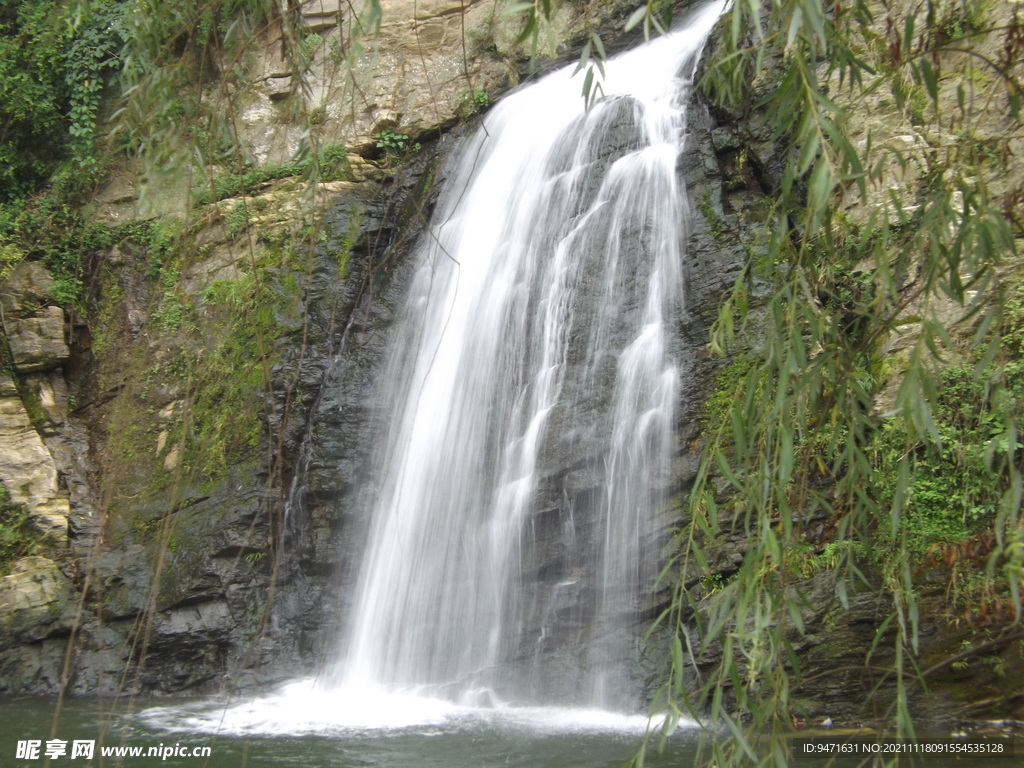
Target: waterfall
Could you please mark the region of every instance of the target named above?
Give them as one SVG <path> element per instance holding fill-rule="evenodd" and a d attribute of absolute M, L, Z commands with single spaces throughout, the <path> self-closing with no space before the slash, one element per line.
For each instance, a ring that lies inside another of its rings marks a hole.
<path fill-rule="evenodd" d="M 657 527 L 670 468 L 678 374 L 672 352 L 682 301 L 688 203 L 675 165 L 684 146 L 690 81 L 702 46 L 722 7 L 718 2 L 694 14 L 687 26 L 607 62 L 603 98 L 586 111 L 570 67 L 503 98 L 464 148 L 416 254 L 416 273 L 397 324 L 379 399 L 387 413 L 374 466 L 372 522 L 351 615 L 331 684 L 347 691 L 376 690 L 414 692 L 465 703 L 568 703 L 630 709 L 641 704 L 618 674 L 636 641 L 637 605 L 656 568 Z M 554 690 L 548 652 L 571 635 L 579 640 L 570 651 L 576 667 Z M 557 553 L 542 552 L 536 529 L 557 517 Z M 535 572 L 541 559 L 554 564 L 538 583 Z"/>
<path fill-rule="evenodd" d="M 689 202 L 676 165 L 686 145 L 686 110 L 700 49 L 728 0 L 718 0 L 693 13 L 684 27 L 606 62 L 602 98 L 585 111 L 578 78 L 567 67 L 501 100 L 462 149 L 415 253 L 410 291 L 394 325 L 381 381 L 368 395 L 377 433 L 366 479 L 353 498 L 364 505 L 370 529 L 349 615 L 333 662 L 316 679 L 296 681 L 250 701 L 153 708 L 140 715 L 152 727 L 260 735 L 411 730 L 429 726 L 620 730 L 642 733 L 648 726 L 642 685 L 653 671 L 641 664 L 642 602 L 654 579 L 663 542 L 665 493 L 670 484 L 679 383 L 677 329 L 682 318 Z"/>

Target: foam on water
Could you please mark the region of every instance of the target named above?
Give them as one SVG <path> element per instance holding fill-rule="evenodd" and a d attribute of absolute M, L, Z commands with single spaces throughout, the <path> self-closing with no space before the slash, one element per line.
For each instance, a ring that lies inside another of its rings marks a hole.
<path fill-rule="evenodd" d="M 313 679 L 290 683 L 267 695 L 236 703 L 212 701 L 175 706 L 149 708 L 139 714 L 138 719 L 144 727 L 165 731 L 231 735 L 286 736 L 393 732 L 429 728 L 425 736 L 447 731 L 463 731 L 484 728 L 527 730 L 532 733 L 605 732 L 640 734 L 659 724 L 644 716 L 618 713 L 592 708 L 538 707 L 513 707 L 497 702 L 491 707 L 469 706 L 408 692 L 388 692 L 378 688 L 363 688 L 348 691 L 324 687 Z M 681 727 L 697 726 L 693 722 L 683 721 Z"/>

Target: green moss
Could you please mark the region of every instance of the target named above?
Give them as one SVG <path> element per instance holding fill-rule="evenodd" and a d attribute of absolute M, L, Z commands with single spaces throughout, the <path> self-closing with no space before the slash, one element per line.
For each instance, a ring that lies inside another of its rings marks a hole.
<path fill-rule="evenodd" d="M 239 466 L 265 461 L 268 382 L 272 369 L 290 343 L 282 340 L 303 328 L 306 290 L 316 245 L 327 238 L 326 231 L 308 225 L 296 233 L 294 222 L 272 212 L 267 221 L 240 223 L 250 228 L 254 249 L 236 262 L 236 279 L 216 280 L 198 293 L 186 290 L 181 277 L 187 265 L 214 254 L 198 252 L 193 244 L 210 226 L 210 217 L 184 231 L 133 233 L 123 249 L 130 258 L 102 268 L 100 305 L 93 316 L 102 341 L 97 352 L 95 385 L 87 396 L 108 403 L 94 412 L 106 439 L 102 448 L 104 476 L 113 484 L 112 511 L 121 535 L 146 544 L 156 542 L 167 514 L 179 508 L 182 499 L 210 493 Z M 120 287 L 142 250 L 136 237 L 149 236 L 146 285 L 133 287 L 134 300 L 150 296 L 145 333 L 129 342 Z M 354 215 L 336 256 L 339 273 L 344 274 L 359 231 L 359 217 Z M 249 213 L 281 204 L 278 186 L 272 203 L 258 198 L 247 201 Z M 171 555 L 186 557 L 193 544 L 177 536 L 171 543 Z M 117 397 L 102 399 L 115 390 Z M 167 461 L 173 451 L 178 460 Z"/>
<path fill-rule="evenodd" d="M 41 385 L 37 382 L 30 384 L 25 383 L 18 377 L 14 377 L 21 400 L 31 423 L 36 430 L 43 430 L 48 424 L 48 418 L 41 401 Z"/>
<path fill-rule="evenodd" d="M 1019 285 L 1011 291 L 1004 304 L 1003 323 L 1001 331 L 1001 342 L 1007 353 L 1018 359 L 1024 359 L 1024 286 Z M 1020 275 L 1012 278 L 1019 283 Z"/>
<path fill-rule="evenodd" d="M 91 323 L 90 328 L 92 338 L 91 349 L 94 356 L 102 356 L 109 350 L 112 339 L 116 337 L 117 332 L 116 323 L 117 314 L 121 311 L 125 296 L 122 288 L 113 274 L 107 272 L 101 279 L 100 295 L 101 299 L 95 321 Z"/>
<path fill-rule="evenodd" d="M 242 333 L 234 333 L 202 360 L 207 369 L 197 384 L 191 401 L 190 425 L 195 436 L 187 442 L 185 454 L 185 470 L 197 472 L 202 480 L 217 478 L 234 462 L 251 455 L 258 446 L 262 429 L 258 408 L 258 399 L 263 386 L 264 374 L 254 336 Z"/>
<path fill-rule="evenodd" d="M 166 290 L 160 308 L 152 316 L 152 320 L 159 324 L 161 330 L 164 334 L 177 332 L 182 329 L 185 324 L 192 320 L 194 314 L 190 305 L 183 302 L 176 291 Z"/>
<path fill-rule="evenodd" d="M 1005 141 L 1000 137 L 986 140 L 978 136 L 970 130 L 963 129 L 955 132 L 956 143 L 967 163 L 977 166 L 986 166 L 997 174 L 1006 173 L 1009 155 L 1005 147 Z"/>
<path fill-rule="evenodd" d="M 0 238 L 0 281 L 6 280 L 15 267 L 23 260 L 24 256 L 21 250 L 13 245 L 4 243 Z"/>
<path fill-rule="evenodd" d="M 708 433 L 718 428 L 722 421 L 730 417 L 736 398 L 742 396 L 745 384 L 751 371 L 757 367 L 758 361 L 752 354 L 744 353 L 718 371 L 715 377 L 711 393 L 706 400 L 700 420 L 702 431 Z"/>
<path fill-rule="evenodd" d="M 931 33 L 937 36 L 944 36 L 949 40 L 956 41 L 961 40 L 971 34 L 982 30 L 984 26 L 989 4 L 988 0 L 940 0 L 935 5 L 935 11 L 937 18 L 937 23 Z"/>
<path fill-rule="evenodd" d="M 785 565 L 790 572 L 802 579 L 807 579 L 821 572 L 833 571 L 841 560 L 850 555 L 857 559 L 863 558 L 867 553 L 867 549 L 862 542 L 847 539 L 842 541 L 833 541 L 828 543 L 820 550 L 809 542 L 802 541 L 791 547 L 785 553 Z"/>
<path fill-rule="evenodd" d="M 139 381 L 139 389 L 123 394 L 116 399 L 106 422 L 108 438 L 106 445 L 109 469 L 117 480 L 119 493 L 127 499 L 137 498 L 150 499 L 155 492 L 167 487 L 167 479 L 155 451 L 156 446 L 157 420 L 151 409 L 146 407 L 145 388 L 149 385 L 144 381 Z M 128 362 L 129 370 L 134 366 Z"/>
<path fill-rule="evenodd" d="M 352 215 L 349 220 L 349 225 L 348 230 L 337 253 L 337 275 L 339 280 L 344 279 L 348 273 L 349 263 L 352 251 L 358 238 L 361 221 L 359 216 Z"/>
<path fill-rule="evenodd" d="M 301 318 L 292 317 L 301 307 L 302 286 L 297 273 L 287 271 L 272 283 L 267 269 L 259 269 L 257 275 L 247 274 L 240 280 L 215 282 L 201 294 L 207 312 L 203 330 L 205 338 L 215 341 L 182 353 L 186 359 L 182 362 L 192 389 L 189 416 L 191 436 L 186 442 L 185 469 L 196 473 L 204 480 L 218 477 L 231 465 L 252 456 L 259 445 L 262 429 L 259 408 L 260 394 L 265 390 L 267 372 L 276 360 L 276 341 L 289 333 L 289 327 L 280 325 L 278 317 L 301 326 Z"/>
<path fill-rule="evenodd" d="M 0 576 L 8 575 L 12 564 L 20 558 L 30 554 L 42 538 L 30 521 L 30 513 L 24 506 L 11 501 L 7 489 L 0 483 Z"/>
<path fill-rule="evenodd" d="M 702 197 L 698 208 L 707 221 L 714 239 L 717 243 L 725 236 L 725 222 L 718 215 L 714 208 L 710 193 L 705 193 Z"/>
<path fill-rule="evenodd" d="M 300 175 L 307 169 L 309 163 L 297 164 L 272 164 L 262 167 L 249 167 L 241 172 L 225 171 L 212 177 L 196 191 L 193 201 L 195 205 L 207 205 L 228 198 L 255 191 L 259 187 L 270 181 Z"/>

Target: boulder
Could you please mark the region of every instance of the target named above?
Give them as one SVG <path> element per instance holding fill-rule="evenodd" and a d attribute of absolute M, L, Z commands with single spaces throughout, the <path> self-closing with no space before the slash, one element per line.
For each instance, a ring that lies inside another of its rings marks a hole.
<path fill-rule="evenodd" d="M 273 101 L 281 100 L 287 97 L 293 91 L 292 79 L 291 75 L 273 75 L 268 77 L 266 81 L 268 93 L 268 97 Z"/>
<path fill-rule="evenodd" d="M 7 320 L 16 319 L 25 306 L 31 307 L 41 304 L 47 299 L 54 283 L 54 278 L 41 262 L 21 262 L 0 286 L 0 305 Z"/>
<path fill-rule="evenodd" d="M 137 195 L 133 181 L 127 177 L 119 175 L 114 175 L 102 188 L 96 196 L 95 201 L 101 204 L 115 204 L 132 203 L 137 199 Z"/>
<path fill-rule="evenodd" d="M 13 362 L 19 373 L 27 373 L 52 369 L 60 365 L 68 359 L 70 353 L 65 338 L 65 324 L 63 308 L 57 307 L 46 307 L 36 312 L 38 316 L 5 321 L 5 328 Z"/>
<path fill-rule="evenodd" d="M 67 634 L 72 628 L 77 609 L 78 595 L 71 583 L 50 559 L 31 555 L 16 562 L 10 575 L 0 578 L 0 649 L 6 649 L 18 644 L 38 642 L 50 637 Z"/>

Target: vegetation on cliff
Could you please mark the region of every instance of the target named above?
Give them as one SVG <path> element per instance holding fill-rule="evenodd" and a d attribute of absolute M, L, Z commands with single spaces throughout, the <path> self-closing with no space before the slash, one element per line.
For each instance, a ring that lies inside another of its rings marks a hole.
<path fill-rule="evenodd" d="M 671 625 L 674 647 L 655 706 L 669 715 L 662 732 L 669 733 L 680 716 L 707 711 L 729 736 L 708 742 L 708 759 L 715 764 L 788 765 L 786 738 L 795 723 L 828 715 L 800 697 L 806 681 L 797 650 L 806 644 L 809 575 L 827 566 L 844 607 L 855 592 L 874 591 L 887 606 L 860 668 L 881 692 L 895 684 L 880 725 L 913 736 L 912 694 L 949 660 L 921 660 L 921 574 L 937 566 L 946 571 L 947 615 L 984 624 L 987 652 L 1019 641 L 1024 550 L 1021 499 L 1021 322 L 1015 239 L 1021 238 L 1019 148 L 1024 39 L 1021 17 L 1006 6 L 931 0 L 922 4 L 825 4 L 795 0 L 765 4 L 736 2 L 726 15 L 702 85 L 710 100 L 737 121 L 762 110 L 784 148 L 785 164 L 775 183 L 775 204 L 766 221 L 765 249 L 753 255 L 721 309 L 710 346 L 719 355 L 743 354 L 722 379 L 700 472 L 689 494 L 689 523 L 678 535 L 678 551 L 665 574 L 678 573 L 671 607 L 659 620 Z M 708 586 L 715 540 L 728 530 L 743 531 L 747 546 L 741 563 Z M 760 277 L 775 286 L 767 299 L 752 298 L 752 282 Z M 880 124 L 870 109 L 887 110 L 896 120 Z"/>

